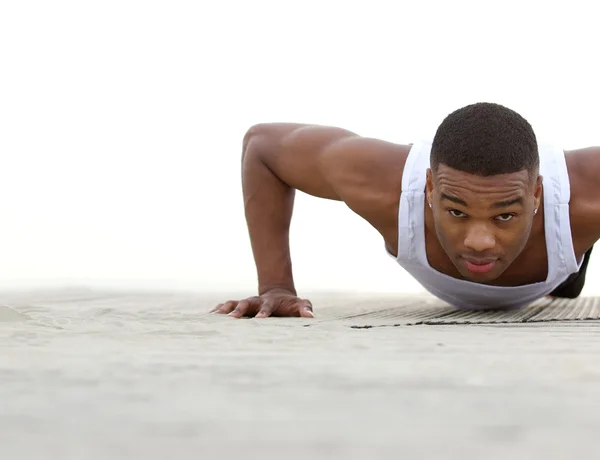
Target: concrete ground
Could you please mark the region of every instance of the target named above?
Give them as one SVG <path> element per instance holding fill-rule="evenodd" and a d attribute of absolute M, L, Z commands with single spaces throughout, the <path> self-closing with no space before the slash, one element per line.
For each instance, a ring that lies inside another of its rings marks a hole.
<path fill-rule="evenodd" d="M 113 293 L 68 291 L 3 294 L 0 314 L 0 459 L 196 459 L 200 458 L 301 459 L 368 459 L 428 458 L 542 460 L 595 457 L 594 447 L 600 424 L 600 320 L 466 324 L 416 324 L 409 319 L 428 309 L 444 308 L 424 298 L 356 295 L 314 295 L 316 320 L 270 318 L 263 320 L 229 318 L 204 314 L 221 296 Z M 400 304 L 417 305 L 401 314 L 394 309 Z"/>

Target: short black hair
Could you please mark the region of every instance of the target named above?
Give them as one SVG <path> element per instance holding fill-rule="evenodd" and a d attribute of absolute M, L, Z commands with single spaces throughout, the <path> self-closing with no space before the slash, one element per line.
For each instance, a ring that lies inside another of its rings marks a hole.
<path fill-rule="evenodd" d="M 449 114 L 439 126 L 433 140 L 429 164 L 434 172 L 440 164 L 460 171 L 481 176 L 488 176 L 511 173 L 526 170 L 535 178 L 539 167 L 539 157 L 537 140 L 532 127 L 527 120 L 513 110 L 495 103 L 479 102 L 459 109 Z"/>

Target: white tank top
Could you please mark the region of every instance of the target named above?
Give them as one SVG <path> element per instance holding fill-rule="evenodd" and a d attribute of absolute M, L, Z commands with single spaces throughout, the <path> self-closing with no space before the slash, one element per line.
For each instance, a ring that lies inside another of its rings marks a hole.
<path fill-rule="evenodd" d="M 546 281 L 513 287 L 491 286 L 451 277 L 432 268 L 428 263 L 425 246 L 424 217 L 426 170 L 430 164 L 431 142 L 418 142 L 411 147 L 403 173 L 399 212 L 398 254 L 395 260 L 428 291 L 440 299 L 458 308 L 467 309 L 520 308 L 550 293 L 570 275 L 580 268 L 574 253 L 570 225 L 569 211 L 570 185 L 563 150 L 550 145 L 539 144 L 540 166 L 540 173 L 543 177 L 544 222 L 546 239 L 548 263 L 548 273 Z"/>

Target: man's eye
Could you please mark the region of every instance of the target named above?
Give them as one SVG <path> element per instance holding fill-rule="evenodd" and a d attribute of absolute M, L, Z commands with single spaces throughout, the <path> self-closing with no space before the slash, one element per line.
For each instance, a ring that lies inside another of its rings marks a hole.
<path fill-rule="evenodd" d="M 497 219 L 504 222 L 511 220 L 514 216 L 513 214 L 502 214 L 496 217 L 496 219 Z"/>
<path fill-rule="evenodd" d="M 460 211 L 452 209 L 448 212 L 454 217 L 461 218 L 466 216 L 465 214 Z"/>

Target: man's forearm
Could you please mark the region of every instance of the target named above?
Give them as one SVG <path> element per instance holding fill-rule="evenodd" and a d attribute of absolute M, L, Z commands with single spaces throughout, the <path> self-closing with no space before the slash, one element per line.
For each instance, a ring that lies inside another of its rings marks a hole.
<path fill-rule="evenodd" d="M 254 258 L 257 270 L 259 295 L 274 288 L 283 288 L 296 294 L 293 278 L 289 241 L 289 232 L 295 197 L 295 190 L 276 177 L 263 161 L 259 145 L 250 140 L 244 146 L 244 151 L 242 161 L 242 185 L 246 219 Z"/>

